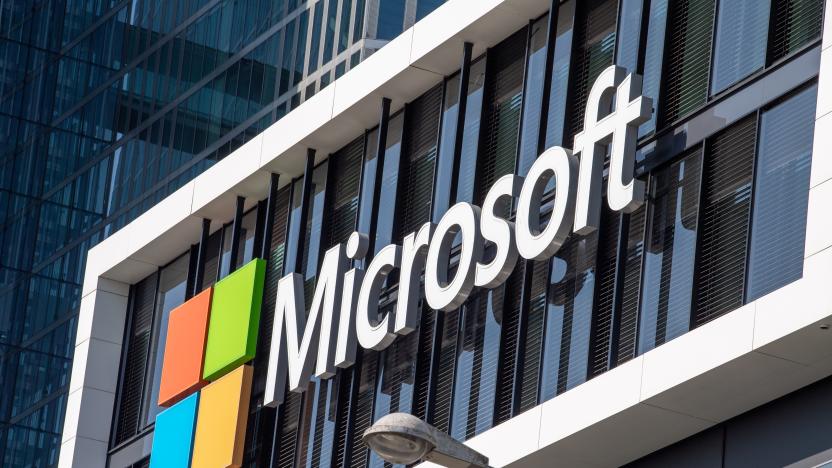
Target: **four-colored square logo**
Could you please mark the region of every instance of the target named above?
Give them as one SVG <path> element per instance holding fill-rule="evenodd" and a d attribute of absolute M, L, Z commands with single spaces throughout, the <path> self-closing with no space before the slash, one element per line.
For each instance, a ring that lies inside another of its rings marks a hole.
<path fill-rule="evenodd" d="M 150 468 L 194 468 L 237 467 L 241 465 L 251 390 L 252 367 L 244 364 L 253 359 L 256 348 L 266 264 L 265 260 L 255 259 L 171 312 L 169 319 L 159 394 L 159 404 L 168 408 L 156 417 Z"/>

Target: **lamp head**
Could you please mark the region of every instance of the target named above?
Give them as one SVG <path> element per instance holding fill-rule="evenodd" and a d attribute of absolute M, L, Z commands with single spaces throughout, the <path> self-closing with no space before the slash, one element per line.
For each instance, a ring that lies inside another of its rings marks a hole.
<path fill-rule="evenodd" d="M 404 413 L 392 413 L 381 418 L 363 433 L 363 441 L 379 456 L 387 462 L 409 465 L 422 460 L 429 461 L 441 466 L 452 468 L 488 468 L 488 458 L 420 419 L 412 415 Z"/>
<path fill-rule="evenodd" d="M 381 418 L 364 432 L 362 439 L 370 448 L 386 461 L 398 464 L 412 464 L 422 459 L 435 448 L 436 442 L 431 433 L 430 427 L 422 420 L 412 415 L 403 413 L 392 413 Z"/>

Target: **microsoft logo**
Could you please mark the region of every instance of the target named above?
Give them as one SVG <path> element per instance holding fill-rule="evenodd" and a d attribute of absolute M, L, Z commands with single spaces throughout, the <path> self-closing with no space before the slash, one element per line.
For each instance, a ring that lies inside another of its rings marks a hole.
<path fill-rule="evenodd" d="M 172 311 L 169 317 L 158 403 L 167 408 L 156 417 L 150 468 L 240 467 L 242 460 L 252 381 L 252 366 L 246 365 L 255 355 L 266 264 L 265 260 L 255 259 Z"/>

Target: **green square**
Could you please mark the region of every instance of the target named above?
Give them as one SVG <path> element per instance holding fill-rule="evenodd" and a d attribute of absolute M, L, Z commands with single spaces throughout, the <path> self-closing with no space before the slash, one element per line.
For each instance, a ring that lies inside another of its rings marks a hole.
<path fill-rule="evenodd" d="M 203 377 L 212 382 L 255 356 L 266 266 L 266 260 L 255 259 L 217 283 L 214 287 L 208 334 L 205 351 Z"/>

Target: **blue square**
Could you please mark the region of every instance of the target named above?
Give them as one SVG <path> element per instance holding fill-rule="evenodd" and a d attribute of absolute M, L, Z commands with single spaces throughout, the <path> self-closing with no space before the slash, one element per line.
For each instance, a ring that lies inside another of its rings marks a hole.
<path fill-rule="evenodd" d="M 187 397 L 159 414 L 156 418 L 150 464 L 150 468 L 186 468 L 190 466 L 198 408 L 199 391 Z"/>

